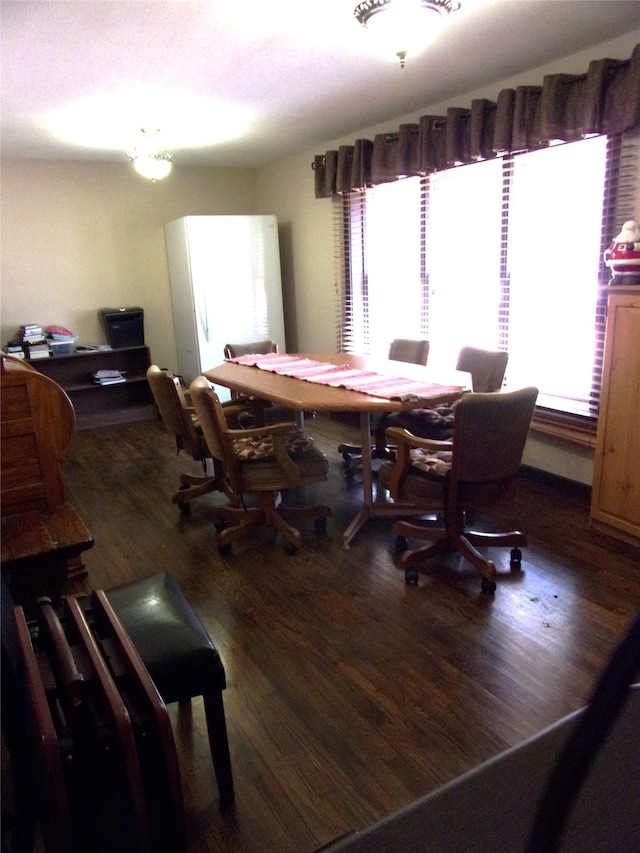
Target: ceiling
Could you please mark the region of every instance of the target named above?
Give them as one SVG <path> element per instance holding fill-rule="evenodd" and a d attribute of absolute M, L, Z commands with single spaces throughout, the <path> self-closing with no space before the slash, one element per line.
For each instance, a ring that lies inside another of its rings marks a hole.
<path fill-rule="evenodd" d="M 449 16 L 441 32 L 424 52 L 408 56 L 404 69 L 393 56 L 383 53 L 352 15 L 357 0 L 97 0 L 54 1 L 2 0 L 0 5 L 2 93 L 1 151 L 4 157 L 49 158 L 122 162 L 138 141 L 140 127 L 161 128 L 160 141 L 176 156 L 176 164 L 256 167 L 463 94 L 633 31 L 640 26 L 640 2 L 619 0 L 462 0 L 462 8 Z"/>

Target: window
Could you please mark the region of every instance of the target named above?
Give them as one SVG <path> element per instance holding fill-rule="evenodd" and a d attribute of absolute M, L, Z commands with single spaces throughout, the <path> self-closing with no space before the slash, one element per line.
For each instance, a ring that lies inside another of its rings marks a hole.
<path fill-rule="evenodd" d="M 506 384 L 516 387 L 532 384 L 540 388 L 538 409 L 592 431 L 599 398 L 599 365 L 602 357 L 604 314 L 599 288 L 609 277 L 601 257 L 621 223 L 632 214 L 615 209 L 620 163 L 624 164 L 619 141 L 600 136 L 574 143 L 552 146 L 538 151 L 461 166 L 425 177 L 408 178 L 345 196 L 339 205 L 337 244 L 343 290 L 339 344 L 347 351 L 385 356 L 392 337 L 427 337 L 431 343 L 429 365 L 451 368 L 464 344 L 509 351 Z"/>

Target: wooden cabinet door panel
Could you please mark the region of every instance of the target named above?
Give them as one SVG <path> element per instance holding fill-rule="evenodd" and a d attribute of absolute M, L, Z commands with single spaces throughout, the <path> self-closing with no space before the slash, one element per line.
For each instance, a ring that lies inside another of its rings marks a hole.
<path fill-rule="evenodd" d="M 597 527 L 599 522 L 620 532 L 625 540 L 640 543 L 640 293 L 612 293 L 609 299 L 601 403 L 594 469 L 594 481 L 592 501 L 592 520 Z"/>

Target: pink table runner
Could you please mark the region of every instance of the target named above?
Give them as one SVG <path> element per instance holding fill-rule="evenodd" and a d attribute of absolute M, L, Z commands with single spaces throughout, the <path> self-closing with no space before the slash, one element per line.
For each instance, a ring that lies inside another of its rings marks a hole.
<path fill-rule="evenodd" d="M 353 368 L 346 364 L 340 365 L 320 362 L 301 356 L 294 356 L 282 353 L 244 355 L 230 360 L 234 363 L 255 367 L 294 378 L 334 387 L 340 387 L 395 401 L 417 401 L 423 399 L 427 401 L 436 393 L 463 390 L 461 386 L 445 386 L 434 383 L 426 383 L 404 377 L 394 376 Z"/>

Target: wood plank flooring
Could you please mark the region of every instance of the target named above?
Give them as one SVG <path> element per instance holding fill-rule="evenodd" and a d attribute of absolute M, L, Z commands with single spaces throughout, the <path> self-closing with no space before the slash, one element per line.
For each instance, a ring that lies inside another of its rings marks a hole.
<path fill-rule="evenodd" d="M 219 557 L 209 510 L 222 496 L 201 497 L 183 517 L 169 499 L 183 470 L 199 473 L 200 467 L 175 451 L 172 440 L 155 421 L 78 432 L 66 471 L 69 497 L 93 533 L 96 546 L 85 555 L 89 578 L 72 582 L 69 588 L 106 588 L 162 569 L 173 573 L 204 621 L 222 656 L 229 684 L 224 696 L 236 793 L 235 807 L 221 815 L 199 699 L 188 713 L 171 706 L 187 809 L 189 852 L 310 853 L 345 832 L 364 827 L 584 705 L 602 667 L 631 620 L 640 602 L 639 552 L 588 530 L 588 489 L 523 473 L 514 503 L 491 518 L 491 523 L 520 527 L 530 536 L 520 573 L 510 574 L 507 548 L 493 552 L 499 574 L 495 597 L 481 594 L 479 577 L 454 554 L 435 560 L 417 586 L 407 586 L 392 561 L 391 521 L 371 520 L 346 551 L 340 535 L 359 504 L 360 477 L 346 483 L 336 445 L 358 431 L 324 417 L 307 420 L 307 427 L 331 461 L 330 481 L 310 488 L 305 498 L 330 503 L 334 512 L 325 537 L 315 537 L 312 524 L 303 532 L 304 548 L 288 557 L 270 531 L 259 530 L 233 548 L 232 557 Z"/>

